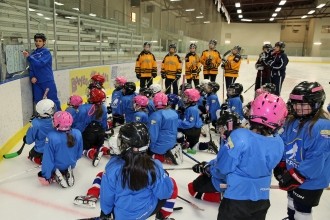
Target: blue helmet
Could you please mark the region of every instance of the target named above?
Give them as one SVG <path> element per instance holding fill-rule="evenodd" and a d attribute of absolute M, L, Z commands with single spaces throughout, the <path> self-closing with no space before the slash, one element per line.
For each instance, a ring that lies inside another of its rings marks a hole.
<path fill-rule="evenodd" d="M 171 105 L 177 105 L 179 101 L 179 97 L 175 94 L 170 94 L 166 95 L 168 96 L 168 104 Z"/>

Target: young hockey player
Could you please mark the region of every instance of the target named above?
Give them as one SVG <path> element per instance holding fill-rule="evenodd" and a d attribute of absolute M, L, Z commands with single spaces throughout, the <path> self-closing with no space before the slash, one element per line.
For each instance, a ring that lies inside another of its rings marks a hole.
<path fill-rule="evenodd" d="M 165 89 L 166 87 L 165 93 L 168 94 L 172 93 L 178 95 L 178 81 L 181 77 L 182 69 L 182 65 L 180 57 L 176 53 L 176 45 L 174 44 L 170 44 L 169 47 L 169 52 L 164 58 L 162 62 L 161 75 L 162 78 L 165 79 Z M 171 87 L 173 87 L 173 92 L 171 92 Z"/>
<path fill-rule="evenodd" d="M 209 115 L 208 118 L 210 119 L 206 120 L 212 122 L 212 124 L 215 128 L 217 117 L 217 112 L 220 111 L 220 107 L 221 105 L 218 97 L 216 93 L 220 88 L 219 84 L 215 82 L 210 82 L 205 88 L 205 92 L 207 93 L 206 102 L 206 109 Z M 207 125 L 209 123 L 208 121 Z"/>
<path fill-rule="evenodd" d="M 46 42 L 46 36 L 42 33 L 38 33 L 34 35 L 34 40 L 36 48 L 31 54 L 27 51 L 23 51 L 23 55 L 24 55 L 29 63 L 29 74 L 30 80 L 32 84 L 33 89 L 33 99 L 34 103 L 38 103 L 39 101 L 43 99 L 44 94 L 47 88 L 49 89 L 48 92 L 47 97 L 54 102 L 56 106 L 56 110 L 60 110 L 61 108 L 60 102 L 57 95 L 57 90 L 54 78 L 52 67 L 52 56 L 49 49 L 45 48 Z"/>
<path fill-rule="evenodd" d="M 223 69 L 224 67 L 225 75 L 226 89 L 228 89 L 231 84 L 235 83 L 236 80 L 239 75 L 239 71 L 241 63 L 241 54 L 240 56 L 241 47 L 237 45 L 231 50 L 231 54 L 228 56 L 226 60 L 223 60 L 223 64 L 221 66 Z"/>
<path fill-rule="evenodd" d="M 169 105 L 171 109 L 176 110 L 177 108 L 178 102 L 179 104 L 180 99 L 177 95 L 173 94 L 169 94 L 167 95 L 168 97 L 168 105 Z"/>
<path fill-rule="evenodd" d="M 243 92 L 243 88 L 242 84 L 238 83 L 234 83 L 229 86 L 227 90 L 227 94 L 228 100 L 227 98 L 228 109 L 231 111 L 235 112 L 239 115 L 241 120 L 245 119 L 244 118 L 243 107 L 243 101 L 244 103 L 243 96 L 240 94 Z"/>
<path fill-rule="evenodd" d="M 140 81 L 140 86 L 141 88 L 148 87 L 153 83 L 153 77 L 154 79 L 157 75 L 157 65 L 156 60 L 154 54 L 150 53 L 151 43 L 146 41 L 143 45 L 144 49 L 143 50 L 138 56 L 136 62 L 135 68 L 136 76 Z"/>
<path fill-rule="evenodd" d="M 221 194 L 219 194 L 225 190 L 220 188 L 220 184 L 226 183 L 225 176 L 220 174 L 217 170 L 216 164 L 217 158 L 208 162 L 203 161 L 202 163 L 194 165 L 192 168 L 194 172 L 202 174 L 192 182 L 188 184 L 188 190 L 191 195 L 195 198 L 211 202 L 219 203 L 221 200 Z M 227 139 L 232 131 L 240 127 L 240 121 L 239 116 L 236 112 L 225 111 L 220 117 L 217 122 L 221 136 L 220 151 L 225 149 L 224 144 L 226 143 Z"/>
<path fill-rule="evenodd" d="M 55 105 L 53 101 L 49 99 L 43 99 L 37 103 L 36 107 L 37 117 L 32 120 L 31 125 L 28 130 L 25 137 L 23 139 L 24 143 L 30 144 L 35 143 L 34 147 L 29 152 L 28 158 L 35 163 L 40 165 L 41 164 L 44 151 L 46 138 L 49 132 L 54 130 L 52 123 L 52 117 L 55 112 Z"/>
<path fill-rule="evenodd" d="M 195 88 L 198 84 L 199 86 L 199 74 L 201 70 L 202 64 L 201 64 L 199 56 L 196 53 L 197 46 L 195 43 L 191 43 L 189 49 L 190 49 L 189 53 L 186 54 L 185 61 L 185 74 L 187 82 L 192 85 L 192 80 L 194 83 Z"/>
<path fill-rule="evenodd" d="M 168 104 L 168 97 L 163 93 L 157 93 L 154 98 L 154 103 L 157 110 L 149 116 L 148 126 L 150 137 L 150 154 L 152 154 L 154 159 L 158 159 L 159 161 L 177 165 L 182 163 L 182 157 L 181 146 L 176 144 L 177 133 L 178 127 L 178 116 L 176 112 L 167 106 Z"/>
<path fill-rule="evenodd" d="M 173 211 L 174 204 L 178 193 L 176 182 L 166 174 L 160 162 L 151 158 L 147 153 L 149 140 L 148 129 L 144 124 L 138 123 L 127 124 L 120 128 L 118 139 L 118 146 L 121 150 L 121 155 L 112 157 L 106 166 L 101 182 L 100 197 L 101 215 L 100 219 L 106 219 L 115 216 L 115 219 L 123 219 L 127 220 L 136 219 L 146 219 L 151 215 L 156 214 L 156 220 L 167 220 Z"/>
<path fill-rule="evenodd" d="M 45 146 L 42 162 L 42 166 L 41 170 L 38 174 L 39 181 L 43 185 L 49 185 L 52 181 L 52 177 L 54 177 L 55 181 L 60 184 L 63 188 L 72 187 L 75 181 L 73 173 L 73 169 L 75 168 L 77 160 L 81 158 L 82 153 L 83 149 L 83 143 L 82 136 L 80 131 L 76 129 L 70 129 L 73 121 L 71 114 L 65 111 L 59 111 L 54 114 L 53 121 L 53 126 L 56 129 L 48 134 Z"/>
<path fill-rule="evenodd" d="M 117 124 L 123 124 L 125 121 L 124 114 L 123 116 L 123 111 L 121 107 L 121 103 L 122 97 L 123 96 L 122 89 L 127 81 L 126 77 L 118 76 L 115 78 L 115 82 L 114 86 L 115 88 L 112 93 L 110 108 L 108 106 L 108 114 L 112 113 L 113 122 L 113 126 L 117 126 Z"/>
<path fill-rule="evenodd" d="M 288 209 L 287 211 L 288 217 L 283 218 L 289 220 L 312 220 L 312 208 L 318 205 L 324 188 L 329 187 L 330 177 L 330 132 L 330 121 L 326 117 L 323 109 L 323 105 L 326 98 L 325 92 L 321 85 L 317 82 L 310 82 L 304 81 L 295 86 L 292 91 L 289 98 L 289 106 L 291 109 L 291 113 L 284 127 L 284 131 L 281 135 L 285 145 L 285 149 L 282 160 L 274 170 L 274 176 L 279 181 L 279 185 L 282 190 L 288 191 Z"/>
<path fill-rule="evenodd" d="M 184 133 L 189 144 L 189 148 L 187 150 L 188 153 L 192 153 L 195 154 L 201 132 L 201 128 L 203 125 L 203 123 L 199 115 L 199 112 L 198 107 L 196 104 L 200 97 L 199 91 L 195 89 L 188 89 L 184 91 L 183 97 L 183 101 L 185 109 L 184 113 L 183 120 L 179 119 L 178 127 L 180 132 Z"/>
<path fill-rule="evenodd" d="M 138 95 L 134 97 L 134 107 L 135 111 L 134 116 L 134 122 L 140 122 L 146 124 L 148 123 L 148 116 L 147 109 L 146 109 L 148 105 L 148 101 L 149 101 L 147 97 L 146 96 Z"/>
<path fill-rule="evenodd" d="M 268 62 L 268 64 L 271 68 L 271 82 L 276 85 L 276 89 L 275 93 L 276 95 L 280 95 L 283 82 L 285 78 L 286 74 L 286 67 L 289 61 L 289 60 L 287 56 L 284 51 L 285 45 L 285 43 L 280 41 L 275 44 L 274 51 L 272 52 L 272 56 Z"/>
<path fill-rule="evenodd" d="M 136 89 L 136 87 L 135 83 L 131 82 L 126 82 L 123 88 L 123 94 L 121 102 L 121 108 L 125 117 L 125 122 L 128 123 L 133 122 L 134 120 L 134 114 L 135 112 L 133 104 L 134 102 L 134 98 L 137 94 L 135 93 Z"/>
<path fill-rule="evenodd" d="M 286 103 L 278 96 L 267 93 L 259 96 L 252 102 L 250 121 L 251 126 L 250 130 L 243 128 L 239 128 L 231 132 L 226 143 L 217 156 L 216 167 L 219 173 L 226 176 L 227 187 L 225 191 L 219 207 L 218 220 L 223 219 L 229 220 L 244 219 L 265 220 L 268 208 L 270 207 L 269 194 L 272 170 L 281 159 L 284 151 L 284 145 L 282 139 L 276 134 L 278 129 L 282 126 L 287 115 Z"/>
<path fill-rule="evenodd" d="M 270 83 L 271 81 L 271 69 L 267 64 L 270 59 L 273 48 L 271 44 L 264 44 L 262 48 L 262 52 L 259 56 L 259 58 L 256 63 L 255 65 L 256 71 L 257 69 L 257 74 L 255 82 L 255 91 L 260 88 L 260 87 L 266 83 Z"/>
<path fill-rule="evenodd" d="M 83 99 L 78 95 L 71 95 L 68 100 L 67 104 L 68 106 L 65 111 L 69 112 L 72 116 L 73 120 L 72 128 L 76 128 L 77 118 L 78 110 L 79 106 L 83 104 Z"/>
<path fill-rule="evenodd" d="M 148 109 L 148 113 L 149 117 L 154 111 L 155 113 L 156 109 L 154 105 L 153 98 L 157 93 L 161 92 L 161 86 L 158 84 L 153 84 L 150 86 L 151 92 L 152 90 L 152 94 L 149 98 L 149 101 L 147 109 Z"/>
<path fill-rule="evenodd" d="M 96 88 L 92 88 L 89 95 L 88 99 L 88 103 L 82 105 L 78 108 L 77 123 L 77 128 L 82 132 L 84 148 L 84 155 L 93 161 L 93 166 L 97 166 L 103 154 L 104 155 L 109 155 L 108 147 L 103 146 L 105 136 L 105 132 L 107 128 L 107 109 L 104 104 L 106 97 L 105 93 L 101 90 Z"/>
<path fill-rule="evenodd" d="M 105 81 L 106 80 L 104 76 L 98 73 L 97 73 L 93 75 L 90 80 L 88 88 L 89 90 L 93 88 L 102 89 L 104 93 L 105 91 L 105 90 L 103 86 L 103 85 Z M 86 93 L 89 94 L 89 91 Z"/>
<path fill-rule="evenodd" d="M 210 81 L 214 82 L 216 81 L 216 77 L 218 73 L 218 68 L 221 63 L 221 57 L 220 52 L 219 52 L 215 49 L 217 44 L 217 41 L 215 40 L 210 40 L 209 43 L 209 49 L 204 51 L 203 51 L 201 56 L 200 61 L 203 66 L 203 71 L 204 79 L 210 79 Z"/>

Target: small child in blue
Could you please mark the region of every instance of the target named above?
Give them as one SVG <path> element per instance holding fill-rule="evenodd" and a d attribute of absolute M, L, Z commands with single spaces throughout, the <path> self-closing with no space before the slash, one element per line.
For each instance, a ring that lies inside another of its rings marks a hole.
<path fill-rule="evenodd" d="M 48 135 L 45 146 L 44 155 L 42 161 L 42 168 L 38 175 L 39 180 L 42 185 L 49 185 L 53 179 L 64 188 L 71 187 L 73 186 L 75 181 L 73 173 L 73 169 L 75 168 L 77 160 L 81 158 L 82 153 L 83 149 L 83 143 L 82 136 L 80 131 L 76 129 L 71 129 L 73 119 L 70 113 L 65 111 L 59 111 L 54 114 L 53 123 L 55 129 L 51 132 Z"/>
<path fill-rule="evenodd" d="M 83 101 L 81 97 L 82 96 L 76 95 L 71 95 L 67 103 L 68 106 L 65 111 L 69 112 L 72 116 L 73 120 L 72 128 L 76 128 L 76 124 L 78 111 L 78 108 L 81 104 L 82 106 Z"/>
<path fill-rule="evenodd" d="M 240 116 L 240 120 L 242 120 L 244 119 L 243 106 L 243 101 L 244 103 L 243 97 L 241 94 L 243 90 L 243 88 L 242 84 L 238 83 L 234 83 L 228 86 L 227 93 L 228 100 L 227 98 L 228 108 L 229 110 L 235 112 Z"/>
<path fill-rule="evenodd" d="M 110 107 L 108 107 L 108 114 L 110 114 L 112 113 L 113 122 L 113 126 L 117 126 L 117 124 L 124 124 L 125 120 L 123 115 L 123 111 L 121 107 L 121 103 L 122 97 L 123 96 L 122 89 L 125 84 L 127 81 L 125 77 L 117 76 L 119 77 L 116 77 L 114 86 L 115 88 L 112 93 Z"/>
<path fill-rule="evenodd" d="M 29 153 L 28 158 L 29 159 L 37 164 L 41 164 L 44 151 L 46 138 L 49 132 L 54 130 L 52 122 L 52 117 L 55 112 L 55 105 L 53 101 L 49 99 L 43 99 L 37 103 L 36 108 L 37 113 L 38 113 L 37 117 L 32 120 L 31 125 L 26 134 L 23 140 L 25 143 L 30 144 L 35 143 L 35 146 L 31 149 Z"/>
<path fill-rule="evenodd" d="M 205 88 L 205 92 L 207 93 L 206 102 L 206 110 L 208 111 L 209 115 L 209 119 L 214 127 L 216 126 L 217 116 L 217 112 L 220 112 L 220 107 L 221 107 L 219 99 L 216 93 L 220 88 L 219 84 L 215 82 L 209 82 Z"/>
<path fill-rule="evenodd" d="M 131 82 L 126 82 L 123 88 L 122 92 L 123 94 L 121 102 L 121 107 L 123 114 L 124 114 L 126 123 L 129 123 L 134 121 L 134 115 L 135 111 L 133 105 L 133 101 L 134 97 L 138 94 L 135 93 L 136 89 L 136 87 L 135 83 Z"/>
<path fill-rule="evenodd" d="M 140 122 L 146 124 L 148 123 L 148 118 L 147 109 L 146 109 L 148 105 L 148 101 L 149 101 L 147 97 L 146 96 L 138 95 L 134 97 L 134 108 L 136 112 L 134 114 L 134 122 Z"/>

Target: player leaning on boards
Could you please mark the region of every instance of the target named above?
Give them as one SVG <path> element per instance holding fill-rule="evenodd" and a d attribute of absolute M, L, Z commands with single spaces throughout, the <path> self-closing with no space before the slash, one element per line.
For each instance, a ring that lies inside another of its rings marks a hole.
<path fill-rule="evenodd" d="M 279 185 L 282 190 L 288 191 L 288 208 L 286 220 L 312 220 L 312 208 L 318 205 L 324 188 L 329 187 L 330 177 L 330 122 L 325 111 L 323 109 L 323 105 L 326 98 L 325 92 L 321 85 L 317 82 L 310 82 L 304 81 L 295 86 L 290 95 L 288 104 L 291 113 L 284 127 L 284 131 L 281 135 L 285 145 L 285 149 L 282 160 L 274 170 L 274 176 L 279 181 Z"/>
<path fill-rule="evenodd" d="M 201 58 L 200 60 L 203 66 L 203 71 L 204 79 L 210 79 L 210 81 L 215 82 L 217 74 L 218 74 L 218 68 L 221 63 L 221 57 L 220 52 L 215 49 L 217 44 L 217 41 L 213 39 L 209 41 L 209 49 L 202 52 Z"/>
<path fill-rule="evenodd" d="M 27 51 L 23 51 L 23 55 L 26 57 L 30 67 L 29 70 L 29 75 L 33 88 L 33 100 L 35 104 L 42 100 L 46 89 L 49 88 L 49 93 L 48 91 L 47 97 L 55 103 L 57 110 L 61 110 L 60 102 L 57 96 L 57 89 L 55 84 L 54 75 L 52 69 L 52 57 L 49 49 L 45 48 L 46 40 L 46 36 L 42 33 L 38 33 L 34 35 L 34 39 L 36 48 L 31 54 Z"/>
<path fill-rule="evenodd" d="M 192 85 L 192 80 L 194 83 L 195 88 L 198 84 L 199 86 L 199 74 L 201 70 L 202 64 L 201 64 L 199 56 L 196 53 L 197 46 L 195 43 L 191 43 L 189 49 L 190 49 L 189 53 L 186 54 L 185 61 L 185 74 L 187 82 Z"/>
<path fill-rule="evenodd" d="M 140 86 L 141 88 L 148 87 L 153 83 L 153 77 L 154 79 L 157 75 L 157 65 L 155 57 L 150 51 L 151 47 L 151 43 L 146 41 L 143 45 L 144 49 L 143 50 L 138 56 L 136 62 L 135 68 L 136 76 L 140 81 Z"/>
<path fill-rule="evenodd" d="M 239 71 L 241 63 L 241 54 L 240 56 L 241 47 L 237 45 L 231 50 L 231 54 L 228 56 L 226 60 L 223 60 L 223 64 L 221 66 L 225 71 L 225 75 L 226 89 L 228 89 L 231 84 L 235 83 L 236 80 L 239 75 Z"/>

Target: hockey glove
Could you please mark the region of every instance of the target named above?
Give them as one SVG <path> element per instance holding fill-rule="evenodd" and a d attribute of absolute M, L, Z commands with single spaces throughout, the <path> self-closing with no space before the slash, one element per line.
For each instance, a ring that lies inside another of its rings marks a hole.
<path fill-rule="evenodd" d="M 23 142 L 26 143 L 26 134 L 23 138 Z"/>
<path fill-rule="evenodd" d="M 112 113 L 112 109 L 111 106 L 107 106 L 107 114 L 111 114 Z"/>
<path fill-rule="evenodd" d="M 287 191 L 291 191 L 299 187 L 304 182 L 306 178 L 299 173 L 294 167 L 283 174 L 282 178 L 279 181 L 279 185 L 280 189 Z"/>
<path fill-rule="evenodd" d="M 165 72 L 161 72 L 161 78 L 164 79 L 166 78 L 166 73 Z"/>
<path fill-rule="evenodd" d="M 202 163 L 194 165 L 192 168 L 195 173 L 201 173 L 205 175 L 210 176 L 210 172 L 209 169 L 210 165 L 207 162 L 203 161 Z"/>
<path fill-rule="evenodd" d="M 45 186 L 47 186 L 51 184 L 51 180 L 50 179 L 46 179 L 46 178 L 42 176 L 42 171 L 39 171 L 38 174 L 38 179 L 41 184 Z"/>
<path fill-rule="evenodd" d="M 141 78 L 141 75 L 137 73 L 136 74 L 136 78 L 139 79 Z"/>
<path fill-rule="evenodd" d="M 280 181 L 280 178 L 281 180 L 283 176 L 287 171 L 286 166 L 286 162 L 284 161 L 280 161 L 280 162 L 274 169 L 273 174 L 274 172 L 274 178 L 275 176 L 276 180 Z"/>
<path fill-rule="evenodd" d="M 157 72 L 152 72 L 152 76 L 153 78 L 157 77 Z"/>
<path fill-rule="evenodd" d="M 241 55 L 237 54 L 236 54 L 233 60 L 237 63 L 238 62 L 241 60 Z"/>
<path fill-rule="evenodd" d="M 177 73 L 176 76 L 176 80 L 179 80 L 181 77 L 181 73 Z"/>
<path fill-rule="evenodd" d="M 101 213 L 99 219 L 100 220 L 113 220 L 112 217 L 111 212 L 108 214 L 104 214 L 104 213 L 101 209 Z"/>

